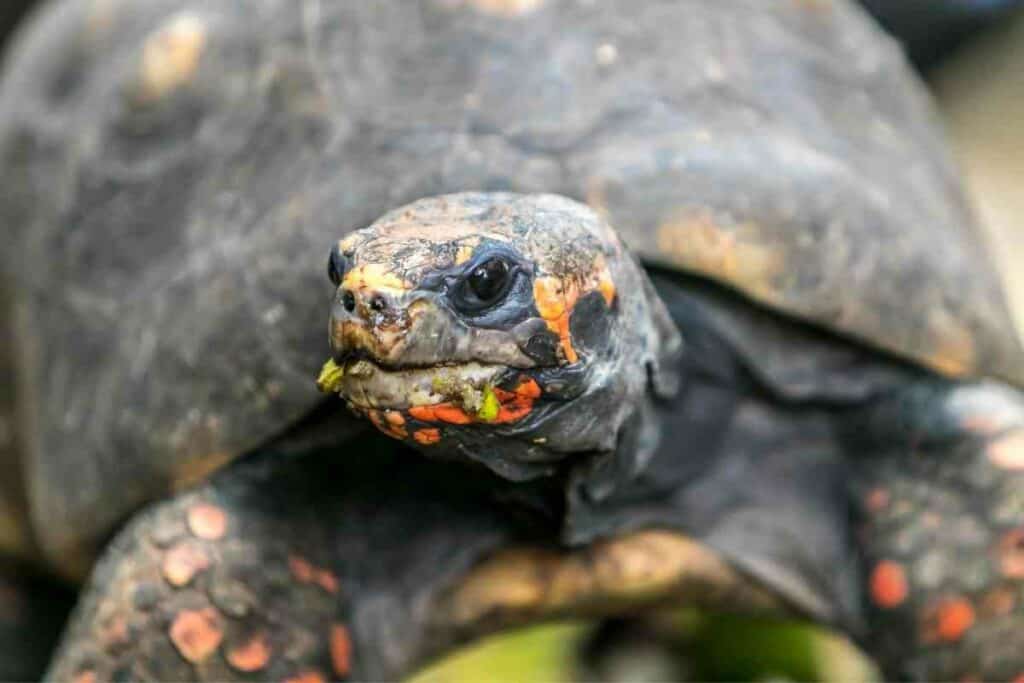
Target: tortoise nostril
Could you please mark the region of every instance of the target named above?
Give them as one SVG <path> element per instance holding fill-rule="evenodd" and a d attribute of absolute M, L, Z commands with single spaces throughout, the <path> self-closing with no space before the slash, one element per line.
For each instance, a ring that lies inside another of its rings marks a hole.
<path fill-rule="evenodd" d="M 345 290 L 342 297 L 342 302 L 344 307 L 346 311 L 351 312 L 355 310 L 356 303 L 355 298 L 352 292 Z"/>
<path fill-rule="evenodd" d="M 380 312 L 384 311 L 386 307 L 386 303 L 383 297 L 379 296 L 373 296 L 370 302 L 370 307 L 373 311 Z"/>

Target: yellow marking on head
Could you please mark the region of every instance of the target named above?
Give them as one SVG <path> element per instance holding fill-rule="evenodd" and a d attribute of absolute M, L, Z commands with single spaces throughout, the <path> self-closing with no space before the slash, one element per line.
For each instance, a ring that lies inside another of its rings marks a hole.
<path fill-rule="evenodd" d="M 176 16 L 168 23 L 149 36 L 144 44 L 139 74 L 139 98 L 144 101 L 154 101 L 162 98 L 186 84 L 192 79 L 197 69 L 207 41 L 207 28 L 201 19 L 192 14 L 184 13 Z"/>
<path fill-rule="evenodd" d="M 408 290 L 412 287 L 401 278 L 392 272 L 384 264 L 370 263 L 353 269 L 346 274 L 343 280 L 343 286 L 352 289 L 371 289 L 375 291 L 393 290 L 404 291 Z"/>
<path fill-rule="evenodd" d="M 475 250 L 476 244 L 464 244 L 460 245 L 456 253 L 455 260 L 455 265 L 461 265 L 469 260 L 472 256 Z"/>
<path fill-rule="evenodd" d="M 555 320 L 565 312 L 565 302 L 562 281 L 556 277 L 544 276 L 536 279 L 534 285 L 534 300 L 541 317 L 549 321 Z"/>

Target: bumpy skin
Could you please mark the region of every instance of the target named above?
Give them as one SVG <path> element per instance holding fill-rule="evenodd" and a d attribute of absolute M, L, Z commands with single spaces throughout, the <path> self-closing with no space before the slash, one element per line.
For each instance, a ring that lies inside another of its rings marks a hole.
<path fill-rule="evenodd" d="M 510 487 L 481 471 L 427 461 L 411 452 L 397 452 L 388 438 L 377 436 L 352 444 L 374 458 L 338 458 L 336 452 L 320 450 L 289 457 L 274 448 L 241 463 L 199 490 L 148 510 L 120 534 L 97 569 L 47 678 L 55 680 L 325 680 L 329 679 L 394 680 L 434 656 L 470 638 L 523 622 L 581 612 L 597 614 L 674 598 L 686 604 L 711 604 L 771 613 L 784 609 L 775 597 L 751 584 L 701 546 L 667 534 L 642 534 L 602 544 L 573 555 L 548 545 L 550 521 L 501 504 Z"/>
<path fill-rule="evenodd" d="M 1016 680 L 1024 673 L 1024 472 L 1024 396 L 994 384 L 955 386 L 926 383 L 903 390 L 869 408 L 846 425 L 844 441 L 859 458 L 856 483 L 859 518 L 858 538 L 862 539 L 870 630 L 865 635 L 869 650 L 896 671 L 917 679 Z"/>
<path fill-rule="evenodd" d="M 644 256 L 728 283 L 758 300 L 955 374 L 992 373 L 1019 379 L 1020 357 L 993 273 L 984 257 L 926 102 L 896 47 L 847 3 L 768 0 L 615 2 L 431 0 L 366 3 L 208 2 L 204 0 L 62 0 L 13 46 L 0 91 L 0 163 L 7 170 L 0 205 L 12 232 L 3 270 L 17 296 L 26 483 L 34 530 L 46 552 L 70 573 L 83 574 L 103 536 L 134 507 L 202 477 L 306 414 L 320 399 L 307 380 L 322 360 L 322 252 L 317 248 L 417 197 L 478 189 L 557 192 L 602 208 L 627 244 Z"/>

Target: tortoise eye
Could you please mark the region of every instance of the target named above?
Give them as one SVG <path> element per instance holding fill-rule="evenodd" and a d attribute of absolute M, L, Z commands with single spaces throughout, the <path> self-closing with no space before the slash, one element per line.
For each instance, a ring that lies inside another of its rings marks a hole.
<path fill-rule="evenodd" d="M 327 273 L 330 280 L 336 287 L 340 285 L 347 269 L 347 262 L 345 258 L 341 253 L 336 244 L 331 250 L 327 265 Z"/>
<path fill-rule="evenodd" d="M 467 280 L 469 286 L 478 299 L 483 303 L 491 303 L 503 293 L 506 286 L 510 267 L 503 259 L 491 259 L 473 269 Z"/>
<path fill-rule="evenodd" d="M 454 290 L 452 299 L 457 308 L 468 314 L 475 315 L 498 304 L 509 291 L 514 280 L 515 269 L 506 259 L 499 257 L 492 257 L 475 266 L 465 274 Z"/>

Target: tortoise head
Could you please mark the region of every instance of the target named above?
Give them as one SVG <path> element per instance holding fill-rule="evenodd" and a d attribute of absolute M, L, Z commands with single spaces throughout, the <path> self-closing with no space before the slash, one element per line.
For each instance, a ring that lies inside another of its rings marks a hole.
<path fill-rule="evenodd" d="M 461 194 L 421 200 L 388 214 L 369 227 L 345 237 L 331 251 L 327 272 L 337 288 L 332 304 L 329 332 L 332 355 L 319 379 L 321 390 L 338 392 L 356 412 L 365 415 L 382 431 L 432 453 L 471 458 L 512 479 L 529 479 L 550 471 L 554 463 L 572 452 L 614 450 L 620 427 L 634 414 L 654 375 L 679 352 L 680 340 L 671 325 L 655 325 L 665 315 L 642 270 L 600 216 L 581 204 L 554 195 Z"/>

